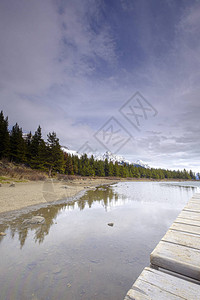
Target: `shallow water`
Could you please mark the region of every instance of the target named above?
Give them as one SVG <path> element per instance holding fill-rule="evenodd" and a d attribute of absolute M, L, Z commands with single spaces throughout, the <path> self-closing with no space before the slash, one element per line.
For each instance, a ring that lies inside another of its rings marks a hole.
<path fill-rule="evenodd" d="M 79 201 L 66 204 L 53 205 L 45 208 L 40 208 L 32 213 L 24 214 L 11 221 L 5 221 L 0 230 L 8 234 L 4 237 L 0 237 L 0 299 L 4 300 L 51 299 L 83 300 L 122 299 L 144 267 L 149 265 L 149 255 L 189 199 L 199 189 L 192 183 L 167 183 L 145 182 L 122 182 L 109 187 L 100 187 L 93 191 L 88 191 Z M 46 225 L 23 226 L 22 221 L 34 215 L 44 216 L 46 220 Z M 107 224 L 111 222 L 115 223 L 113 227 Z"/>

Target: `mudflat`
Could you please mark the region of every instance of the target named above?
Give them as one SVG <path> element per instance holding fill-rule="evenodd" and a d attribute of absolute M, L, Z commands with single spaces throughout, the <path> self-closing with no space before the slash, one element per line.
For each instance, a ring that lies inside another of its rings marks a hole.
<path fill-rule="evenodd" d="M 110 180 L 105 178 L 99 179 L 95 179 L 88 178 L 84 179 L 77 179 L 70 181 L 61 181 L 50 179 L 43 181 L 36 181 L 23 182 L 11 184 L 2 184 L 0 188 L 0 213 L 9 212 L 9 211 L 18 210 L 26 207 L 43 203 L 53 202 L 58 200 L 67 199 L 72 197 L 76 195 L 80 192 L 86 189 L 94 189 L 97 185 L 111 184 L 120 180 Z"/>

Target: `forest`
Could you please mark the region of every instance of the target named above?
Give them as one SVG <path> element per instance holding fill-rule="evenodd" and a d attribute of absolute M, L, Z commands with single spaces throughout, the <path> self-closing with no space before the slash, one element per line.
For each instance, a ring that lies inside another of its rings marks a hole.
<path fill-rule="evenodd" d="M 110 162 L 106 159 L 105 161 L 95 160 L 93 156 L 89 157 L 84 153 L 80 158 L 77 156 L 72 156 L 63 152 L 57 136 L 55 132 L 50 132 L 47 136 L 46 142 L 42 137 L 42 130 L 39 125 L 37 129 L 33 135 L 30 131 L 28 134 L 24 134 L 22 128 L 16 123 L 10 131 L 9 128 L 8 117 L 4 117 L 3 111 L 1 111 L 0 116 L 0 160 L 5 159 L 16 164 L 23 164 L 28 167 L 42 171 L 47 172 L 49 176 L 53 176 L 57 174 L 88 176 L 109 177 L 137 178 L 160 179 L 183 179 L 187 180 L 191 179 L 195 179 L 195 174 L 190 170 L 189 172 L 185 170 L 170 170 L 138 167 L 133 164 L 122 164 Z"/>

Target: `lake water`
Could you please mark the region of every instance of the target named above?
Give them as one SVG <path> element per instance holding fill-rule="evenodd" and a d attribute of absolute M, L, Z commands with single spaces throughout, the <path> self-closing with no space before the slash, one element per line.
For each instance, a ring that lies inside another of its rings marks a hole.
<path fill-rule="evenodd" d="M 0 230 L 8 234 L 4 237 L 0 237 L 0 299 L 5 300 L 51 299 L 84 300 L 122 300 L 125 295 L 145 266 L 149 266 L 149 258 L 150 254 L 192 195 L 199 190 L 199 183 L 192 182 L 180 183 L 134 182 L 122 182 L 109 187 L 103 186 L 98 188 L 94 191 L 88 191 L 79 201 L 62 204 L 53 205 L 46 208 L 40 208 L 31 213 L 21 215 L 11 221 L 6 221 L 1 225 Z M 21 222 L 34 215 L 45 216 L 46 224 L 25 227 Z M 114 223 L 114 226 L 108 226 L 108 223 Z"/>

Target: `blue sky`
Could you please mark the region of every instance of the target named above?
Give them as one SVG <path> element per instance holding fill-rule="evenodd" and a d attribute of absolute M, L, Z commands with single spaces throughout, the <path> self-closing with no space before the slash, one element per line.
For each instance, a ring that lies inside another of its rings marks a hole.
<path fill-rule="evenodd" d="M 0 5 L 0 102 L 5 115 L 9 115 L 10 127 L 17 121 L 26 133 L 30 129 L 33 133 L 40 123 L 45 137 L 49 131 L 55 130 L 60 139 L 61 144 L 77 150 L 87 141 L 96 152 L 103 152 L 107 149 L 95 138 L 96 134 L 112 116 L 132 137 L 116 152 L 133 161 L 141 159 L 153 166 L 173 169 L 184 168 L 199 171 L 199 156 L 200 152 L 199 131 L 200 103 L 199 99 L 200 65 L 200 2 L 179 0 L 133 0 L 93 1 L 75 0 L 71 1 L 29 0 L 1 0 Z M 141 124 L 139 132 L 120 112 L 120 108 L 138 91 L 157 112 L 155 117 L 151 112 L 147 118 L 140 117 Z M 126 132 L 121 130 L 122 139 L 126 137 Z"/>

